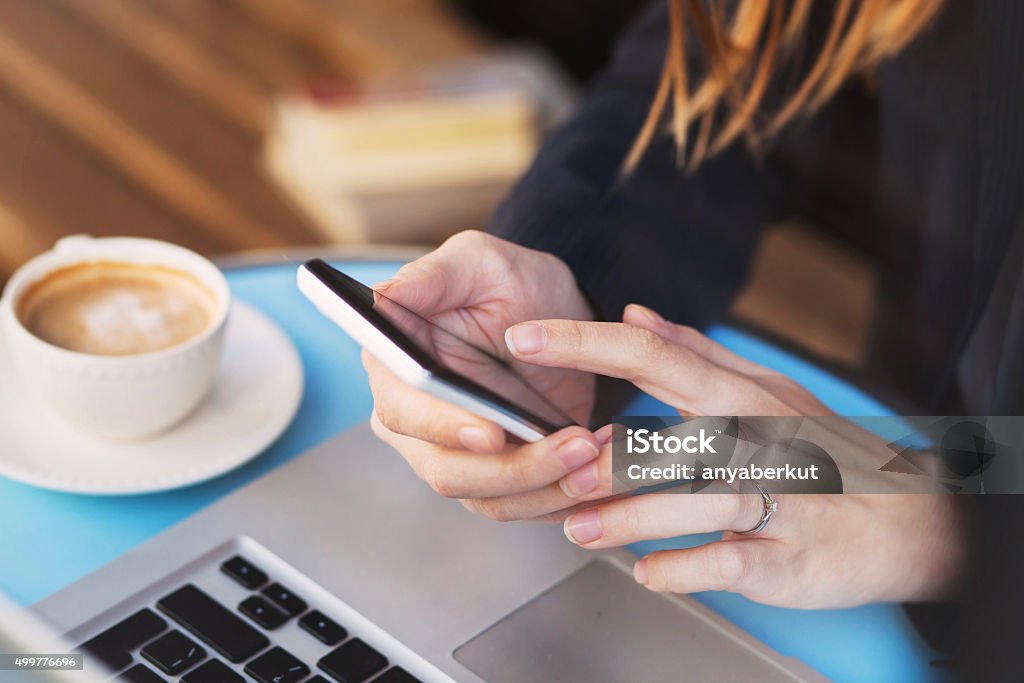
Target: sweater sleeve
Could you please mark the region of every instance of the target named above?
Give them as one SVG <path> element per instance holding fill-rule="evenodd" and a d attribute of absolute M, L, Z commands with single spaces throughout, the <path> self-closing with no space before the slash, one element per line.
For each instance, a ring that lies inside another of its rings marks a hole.
<path fill-rule="evenodd" d="M 740 142 L 702 165 L 695 173 L 687 174 L 676 164 L 673 140 L 666 134 L 657 134 L 640 165 L 628 178 L 620 175 L 621 164 L 642 125 L 656 89 L 665 54 L 668 32 L 667 3 L 656 1 L 628 31 L 618 46 L 612 65 L 600 77 L 576 114 L 546 140 L 529 170 L 494 214 L 488 228 L 492 233 L 528 247 L 548 251 L 562 258 L 571 268 L 582 290 L 589 296 L 603 319 L 618 320 L 626 303 L 642 303 L 679 322 L 702 327 L 723 316 L 746 275 L 762 227 L 778 210 L 778 181 L 770 160 L 756 162 Z"/>

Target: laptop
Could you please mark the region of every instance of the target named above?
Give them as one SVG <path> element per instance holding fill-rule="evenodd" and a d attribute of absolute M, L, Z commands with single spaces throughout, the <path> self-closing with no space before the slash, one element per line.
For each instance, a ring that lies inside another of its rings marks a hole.
<path fill-rule="evenodd" d="M 239 490 L 32 607 L 49 636 L 62 635 L 68 652 L 84 653 L 84 670 L 67 672 L 0 672 L 0 681 L 104 681 L 210 683 L 435 683 L 455 681 L 477 683 L 753 680 L 761 682 L 806 682 L 826 680 L 801 662 L 781 655 L 689 597 L 651 593 L 632 580 L 632 556 L 624 551 L 592 553 L 566 542 L 558 525 L 495 522 L 466 512 L 458 502 L 439 497 L 363 424 L 326 442 Z M 41 652 L 41 628 L 13 615 L 0 613 L 0 651 Z"/>

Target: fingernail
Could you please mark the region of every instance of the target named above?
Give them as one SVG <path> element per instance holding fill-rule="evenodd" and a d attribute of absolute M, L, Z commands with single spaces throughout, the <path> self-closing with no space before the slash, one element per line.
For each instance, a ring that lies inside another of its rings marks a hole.
<path fill-rule="evenodd" d="M 595 445 L 583 438 L 578 437 L 571 439 L 563 444 L 557 449 L 556 453 L 568 472 L 574 470 L 598 456 L 599 450 Z"/>
<path fill-rule="evenodd" d="M 614 435 L 614 425 L 610 424 L 601 428 L 595 432 L 595 437 L 600 445 L 605 445 L 611 441 Z"/>
<path fill-rule="evenodd" d="M 570 516 L 564 522 L 564 532 L 569 540 L 579 545 L 583 545 L 600 539 L 603 534 L 597 509 L 590 509 Z"/>
<path fill-rule="evenodd" d="M 649 580 L 647 566 L 647 561 L 645 557 L 634 564 L 634 578 L 639 583 L 646 586 Z"/>
<path fill-rule="evenodd" d="M 545 342 L 543 326 L 528 323 L 513 326 L 507 329 L 505 336 L 507 345 L 511 352 L 518 355 L 534 354 L 542 350 Z"/>
<path fill-rule="evenodd" d="M 382 292 L 386 290 L 398 281 L 398 278 L 391 278 L 377 283 L 371 287 L 374 291 Z"/>
<path fill-rule="evenodd" d="M 568 497 L 578 498 L 592 492 L 598 488 L 598 467 L 596 462 L 590 465 L 586 465 L 564 477 L 560 482 L 561 487 Z"/>
<path fill-rule="evenodd" d="M 470 426 L 459 428 L 458 435 L 460 441 L 466 449 L 476 452 L 488 452 L 494 449 L 487 434 L 484 430 L 478 427 Z"/>
<path fill-rule="evenodd" d="M 631 308 L 640 313 L 651 325 L 660 326 L 666 324 L 665 319 L 651 309 L 638 304 L 630 304 L 627 309 Z"/>

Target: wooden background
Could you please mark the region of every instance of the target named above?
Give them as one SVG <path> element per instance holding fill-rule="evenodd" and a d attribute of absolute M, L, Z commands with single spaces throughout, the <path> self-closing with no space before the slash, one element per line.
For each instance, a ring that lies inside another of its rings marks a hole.
<path fill-rule="evenodd" d="M 479 51 L 480 40 L 434 0 L 0 0 L 0 284 L 21 262 L 50 246 L 58 237 L 72 233 L 141 235 L 171 240 L 212 256 L 239 249 L 313 243 L 319 238 L 264 177 L 258 158 L 273 94 L 309 77 L 340 77 L 359 81 L 402 70 L 417 63 Z"/>
<path fill-rule="evenodd" d="M 260 167 L 260 151 L 273 95 L 308 77 L 346 78 L 357 82 L 398 72 L 424 62 L 474 53 L 484 49 L 484 41 L 447 11 L 442 0 L 0 0 L 0 284 L 26 259 L 48 248 L 58 237 L 72 233 L 141 235 L 171 240 L 212 256 L 242 249 L 316 243 L 320 238 L 266 179 Z M 863 355 L 874 288 L 874 275 L 863 260 L 792 225 L 770 232 L 757 258 L 751 281 L 733 308 L 735 316 L 828 359 L 855 365 Z"/>

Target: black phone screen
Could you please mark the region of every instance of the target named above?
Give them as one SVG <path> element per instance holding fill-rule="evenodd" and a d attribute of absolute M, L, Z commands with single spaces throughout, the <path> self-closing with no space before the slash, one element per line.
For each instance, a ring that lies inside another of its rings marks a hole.
<path fill-rule="evenodd" d="M 399 348 L 434 376 L 508 414 L 512 414 L 543 432 L 550 433 L 577 423 L 535 389 L 506 361 L 442 328 L 339 271 L 320 259 L 313 259 L 304 265 L 309 271 L 383 333 Z"/>

